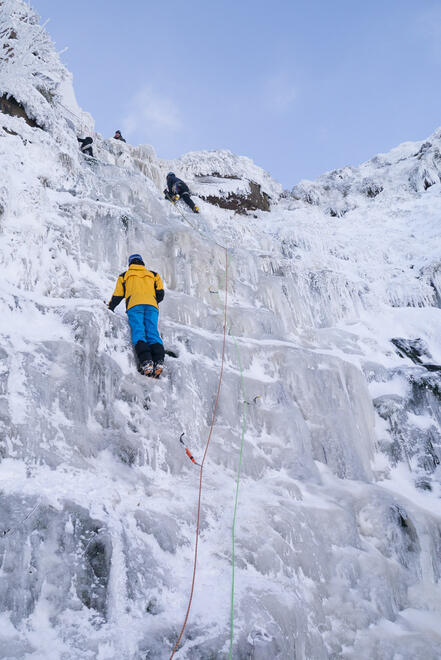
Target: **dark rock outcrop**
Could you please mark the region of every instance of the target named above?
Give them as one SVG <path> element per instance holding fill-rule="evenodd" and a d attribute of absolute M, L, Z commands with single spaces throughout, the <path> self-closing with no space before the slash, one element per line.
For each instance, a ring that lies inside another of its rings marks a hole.
<path fill-rule="evenodd" d="M 252 181 L 248 182 L 249 190 L 248 194 L 244 194 L 240 192 L 229 192 L 225 194 L 211 195 L 204 196 L 200 195 L 201 198 L 208 202 L 221 208 L 231 210 L 243 215 L 248 212 L 257 210 L 270 211 L 270 197 L 267 193 L 263 192 L 260 185 Z M 230 179 L 239 180 L 239 177 L 221 177 Z M 221 178 L 216 173 L 210 178 Z"/>
<path fill-rule="evenodd" d="M 16 117 L 23 118 L 29 126 L 41 128 L 36 122 L 36 121 L 28 116 L 24 108 L 13 96 L 9 96 L 5 94 L 0 97 L 0 110 L 3 114 L 7 114 Z"/>

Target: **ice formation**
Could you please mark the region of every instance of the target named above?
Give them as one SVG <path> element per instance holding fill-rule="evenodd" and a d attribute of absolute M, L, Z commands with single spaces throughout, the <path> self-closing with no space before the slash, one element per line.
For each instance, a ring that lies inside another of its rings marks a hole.
<path fill-rule="evenodd" d="M 0 254 L 2 273 L 0 328 L 0 656 L 5 659 L 84 660 L 168 659 L 182 624 L 190 589 L 199 473 L 178 442 L 183 431 L 197 460 L 204 450 L 219 375 L 225 286 L 224 244 L 229 252 L 227 352 L 220 407 L 205 467 L 197 580 L 190 618 L 176 659 L 227 658 L 230 640 L 231 534 L 244 398 L 247 415 L 236 533 L 233 659 L 286 660 L 341 658 L 390 660 L 441 657 L 441 513 L 440 509 L 441 365 L 440 130 L 423 143 L 407 143 L 360 166 L 332 172 L 281 195 L 281 187 L 251 161 L 225 152 L 193 153 L 171 163 L 159 159 L 151 146 L 132 147 L 94 134 L 96 160 L 82 158 L 76 136 L 93 132 L 93 120 L 76 105 L 70 78 L 37 16 L 23 0 L 2 0 L 0 7 L 0 95 L 29 118 L 1 113 Z M 105 306 L 129 254 L 136 251 L 165 279 L 166 295 L 160 311 L 160 326 L 167 347 L 179 355 L 167 358 L 165 378 L 151 382 L 136 372 L 124 310 L 112 314 Z M 161 196 L 165 175 L 170 168 L 187 179 L 195 193 L 233 181 L 237 193 L 254 181 L 271 199 L 271 210 L 238 215 L 201 201 L 201 215 L 190 217 L 193 226 Z"/>

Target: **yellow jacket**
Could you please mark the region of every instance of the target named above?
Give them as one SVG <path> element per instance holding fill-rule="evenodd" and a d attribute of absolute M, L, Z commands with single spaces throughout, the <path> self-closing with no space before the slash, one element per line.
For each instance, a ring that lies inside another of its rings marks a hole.
<path fill-rule="evenodd" d="M 119 275 L 113 295 L 109 303 L 109 309 L 113 310 L 125 297 L 127 310 L 137 305 L 144 304 L 158 307 L 158 303 L 162 301 L 164 294 L 163 283 L 160 276 L 153 271 L 149 271 L 143 265 L 131 264 L 128 270 Z"/>

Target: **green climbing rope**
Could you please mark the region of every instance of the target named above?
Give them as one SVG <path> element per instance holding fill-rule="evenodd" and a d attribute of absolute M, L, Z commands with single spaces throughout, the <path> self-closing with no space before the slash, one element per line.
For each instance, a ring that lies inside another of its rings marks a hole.
<path fill-rule="evenodd" d="M 230 631 L 230 638 L 228 660 L 232 660 L 232 655 L 234 636 L 234 613 L 235 591 L 235 537 L 237 516 L 239 489 L 242 465 L 246 426 L 246 411 L 248 403 L 246 394 L 241 356 L 237 340 L 229 325 L 227 325 L 229 334 L 233 339 L 235 345 L 240 374 L 240 385 L 243 403 L 241 433 L 239 460 L 236 478 L 236 485 L 234 505 L 232 529 L 232 571 L 231 594 Z M 210 288 L 211 293 L 216 294 L 220 298 L 219 291 L 212 291 Z M 229 266 L 230 259 L 228 255 L 227 266 Z"/>
<path fill-rule="evenodd" d="M 248 404 L 245 389 L 242 364 L 240 352 L 237 340 L 226 320 L 226 311 L 225 314 L 225 324 L 224 329 L 228 328 L 229 333 L 233 339 L 235 345 L 239 367 L 242 398 L 243 403 L 242 422 L 239 461 L 236 479 L 236 484 L 232 530 L 232 572 L 231 595 L 230 634 L 230 639 L 228 660 L 232 660 L 232 653 L 234 637 L 234 610 L 235 588 L 235 536 L 237 516 L 239 490 L 246 426 L 246 409 Z M 204 238 L 211 238 L 217 245 L 225 250 L 226 257 L 225 280 L 225 291 L 228 286 L 227 275 L 230 263 L 228 248 L 219 243 L 212 237 L 205 236 L 188 218 L 178 207 L 176 207 L 179 213 L 191 228 L 197 232 Z M 173 658 L 178 646 L 187 621 L 189 610 L 188 608 L 185 622 L 179 638 L 172 653 L 171 658 Z M 212 291 L 210 288 L 210 293 L 215 293 L 219 297 L 219 291 Z M 190 600 L 189 608 L 191 603 L 191 598 Z"/>

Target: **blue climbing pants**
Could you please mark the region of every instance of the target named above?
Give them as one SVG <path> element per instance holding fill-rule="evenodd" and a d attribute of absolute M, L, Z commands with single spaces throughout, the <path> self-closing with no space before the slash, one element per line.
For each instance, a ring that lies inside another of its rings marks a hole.
<path fill-rule="evenodd" d="M 130 308 L 127 312 L 132 335 L 132 342 L 135 346 L 140 339 L 148 344 L 163 343 L 157 329 L 159 313 L 157 308 L 152 305 L 147 305 L 141 304 Z"/>
<path fill-rule="evenodd" d="M 131 329 L 132 342 L 134 346 L 141 365 L 147 360 L 153 359 L 155 362 L 164 360 L 164 349 L 162 340 L 159 334 L 157 326 L 159 313 L 157 308 L 151 305 L 141 304 L 131 307 L 127 312 L 128 318 Z"/>

